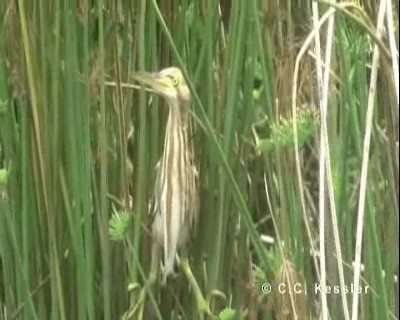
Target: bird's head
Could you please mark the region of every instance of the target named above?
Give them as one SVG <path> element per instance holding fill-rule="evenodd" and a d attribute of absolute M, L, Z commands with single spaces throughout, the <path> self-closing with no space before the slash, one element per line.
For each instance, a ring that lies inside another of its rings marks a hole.
<path fill-rule="evenodd" d="M 177 100 L 190 101 L 190 92 L 183 75 L 180 69 L 176 67 L 170 67 L 164 69 L 159 72 L 155 73 L 139 72 L 134 73 L 133 79 L 144 85 L 157 94 L 161 95 L 163 97 L 171 104 L 176 104 Z"/>

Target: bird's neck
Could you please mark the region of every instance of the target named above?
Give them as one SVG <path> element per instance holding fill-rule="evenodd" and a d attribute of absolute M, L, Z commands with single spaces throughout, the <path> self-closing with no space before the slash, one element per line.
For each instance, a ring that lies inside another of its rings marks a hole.
<path fill-rule="evenodd" d="M 181 100 L 180 99 L 178 104 L 170 104 L 169 107 L 169 113 L 167 125 L 167 131 L 180 130 L 184 130 L 187 135 L 187 129 L 189 125 L 188 102 Z"/>
<path fill-rule="evenodd" d="M 187 105 L 175 105 L 169 107 L 169 114 L 166 127 L 164 147 L 164 159 L 167 159 L 168 157 L 167 153 L 172 152 L 172 154 L 179 154 L 180 152 L 184 152 L 188 155 L 191 155 L 193 149 L 191 139 L 189 138 L 190 124 L 190 117 L 188 111 Z"/>

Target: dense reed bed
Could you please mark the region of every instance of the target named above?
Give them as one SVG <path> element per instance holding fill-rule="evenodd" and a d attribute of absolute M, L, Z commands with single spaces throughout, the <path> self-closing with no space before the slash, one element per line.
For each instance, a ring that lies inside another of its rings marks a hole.
<path fill-rule="evenodd" d="M 199 319 L 199 314 L 187 280 L 177 268 L 178 276 L 146 293 L 144 306 L 137 306 L 139 293 L 147 281 L 151 246 L 149 207 L 155 176 L 154 168 L 162 152 L 165 126 L 168 110 L 164 102 L 151 94 L 129 88 L 134 70 L 156 71 L 172 65 L 182 68 L 191 90 L 195 148 L 200 178 L 200 223 L 187 248 L 193 273 L 213 312 L 205 319 L 398 319 L 399 164 L 398 159 L 399 80 L 398 71 L 398 1 L 353 1 L 345 2 L 232 0 L 120 1 L 1 0 L 0 4 L 0 319 L 119 319 L 130 314 L 132 319 Z"/>

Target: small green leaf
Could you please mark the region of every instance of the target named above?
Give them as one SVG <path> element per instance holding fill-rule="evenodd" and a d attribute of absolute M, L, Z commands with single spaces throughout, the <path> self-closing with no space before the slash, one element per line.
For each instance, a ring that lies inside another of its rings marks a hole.
<path fill-rule="evenodd" d="M 220 312 L 219 315 L 219 319 L 222 320 L 229 320 L 234 319 L 237 313 L 236 310 L 228 308 L 226 308 Z"/>
<path fill-rule="evenodd" d="M 124 211 L 118 211 L 113 214 L 112 217 L 109 222 L 109 231 L 110 239 L 114 241 L 119 241 L 123 240 L 126 234 L 129 224 L 131 217 L 131 216 L 128 212 Z"/>
<path fill-rule="evenodd" d="M 277 123 L 273 123 L 271 126 L 271 134 L 269 138 L 260 139 L 258 145 L 258 149 L 262 152 L 267 153 L 278 147 L 286 147 L 293 146 L 294 140 L 293 119 L 282 119 Z M 311 109 L 305 109 L 298 112 L 297 127 L 297 133 L 298 143 L 300 147 L 308 143 L 311 139 L 316 133 L 318 129 L 318 125 L 316 113 Z"/>

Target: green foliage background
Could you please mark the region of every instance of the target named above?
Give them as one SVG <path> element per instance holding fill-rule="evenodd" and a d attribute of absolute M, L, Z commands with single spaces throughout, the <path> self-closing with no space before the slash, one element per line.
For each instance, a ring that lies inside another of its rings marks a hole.
<path fill-rule="evenodd" d="M 189 245 L 190 260 L 196 280 L 209 300 L 212 313 L 221 319 L 317 319 L 321 308 L 321 296 L 315 295 L 263 294 L 262 283 L 303 283 L 309 288 L 319 281 L 319 200 L 326 198 L 325 224 L 326 272 L 329 285 L 339 285 L 338 267 L 328 193 L 319 194 L 320 116 L 315 53 L 311 48 L 300 62 L 295 118 L 292 111 L 292 93 L 296 56 L 312 29 L 312 1 L 206 0 L 131 1 L 3 0 L 0 4 L 0 319 L 118 319 L 138 302 L 138 293 L 148 277 L 151 243 L 148 209 L 154 178 L 154 168 L 161 154 L 167 111 L 164 102 L 141 91 L 126 88 L 121 84 L 132 82 L 132 72 L 139 70 L 156 71 L 174 64 L 184 71 L 192 91 L 196 154 L 200 170 L 201 216 L 196 235 Z M 333 189 L 345 284 L 352 284 L 361 169 L 373 47 L 377 40 L 376 24 L 379 1 L 353 1 L 349 7 L 339 6 L 335 17 L 327 118 L 331 166 L 328 170 Z M 387 35 L 380 43 L 381 56 L 372 126 L 365 208 L 361 284 L 370 286 L 371 292 L 360 296 L 359 319 L 395 319 L 398 315 L 398 161 L 398 99 L 389 43 Z M 186 279 L 179 273 L 177 278 L 153 291 L 146 301 L 143 317 L 147 319 L 197 319 L 199 315 Z M 330 319 L 345 319 L 340 295 L 327 295 Z M 119 243 L 109 235 L 109 222 L 114 212 L 125 212 L 119 222 L 111 221 L 112 229 L 121 235 Z M 326 48 L 326 25 L 321 30 L 322 52 Z M 321 17 L 331 6 L 320 2 L 318 12 Z M 394 15 L 393 34 L 398 40 L 398 15 Z M 353 294 L 346 294 L 350 314 Z M 295 139 L 299 144 L 299 158 L 295 156 Z"/>

